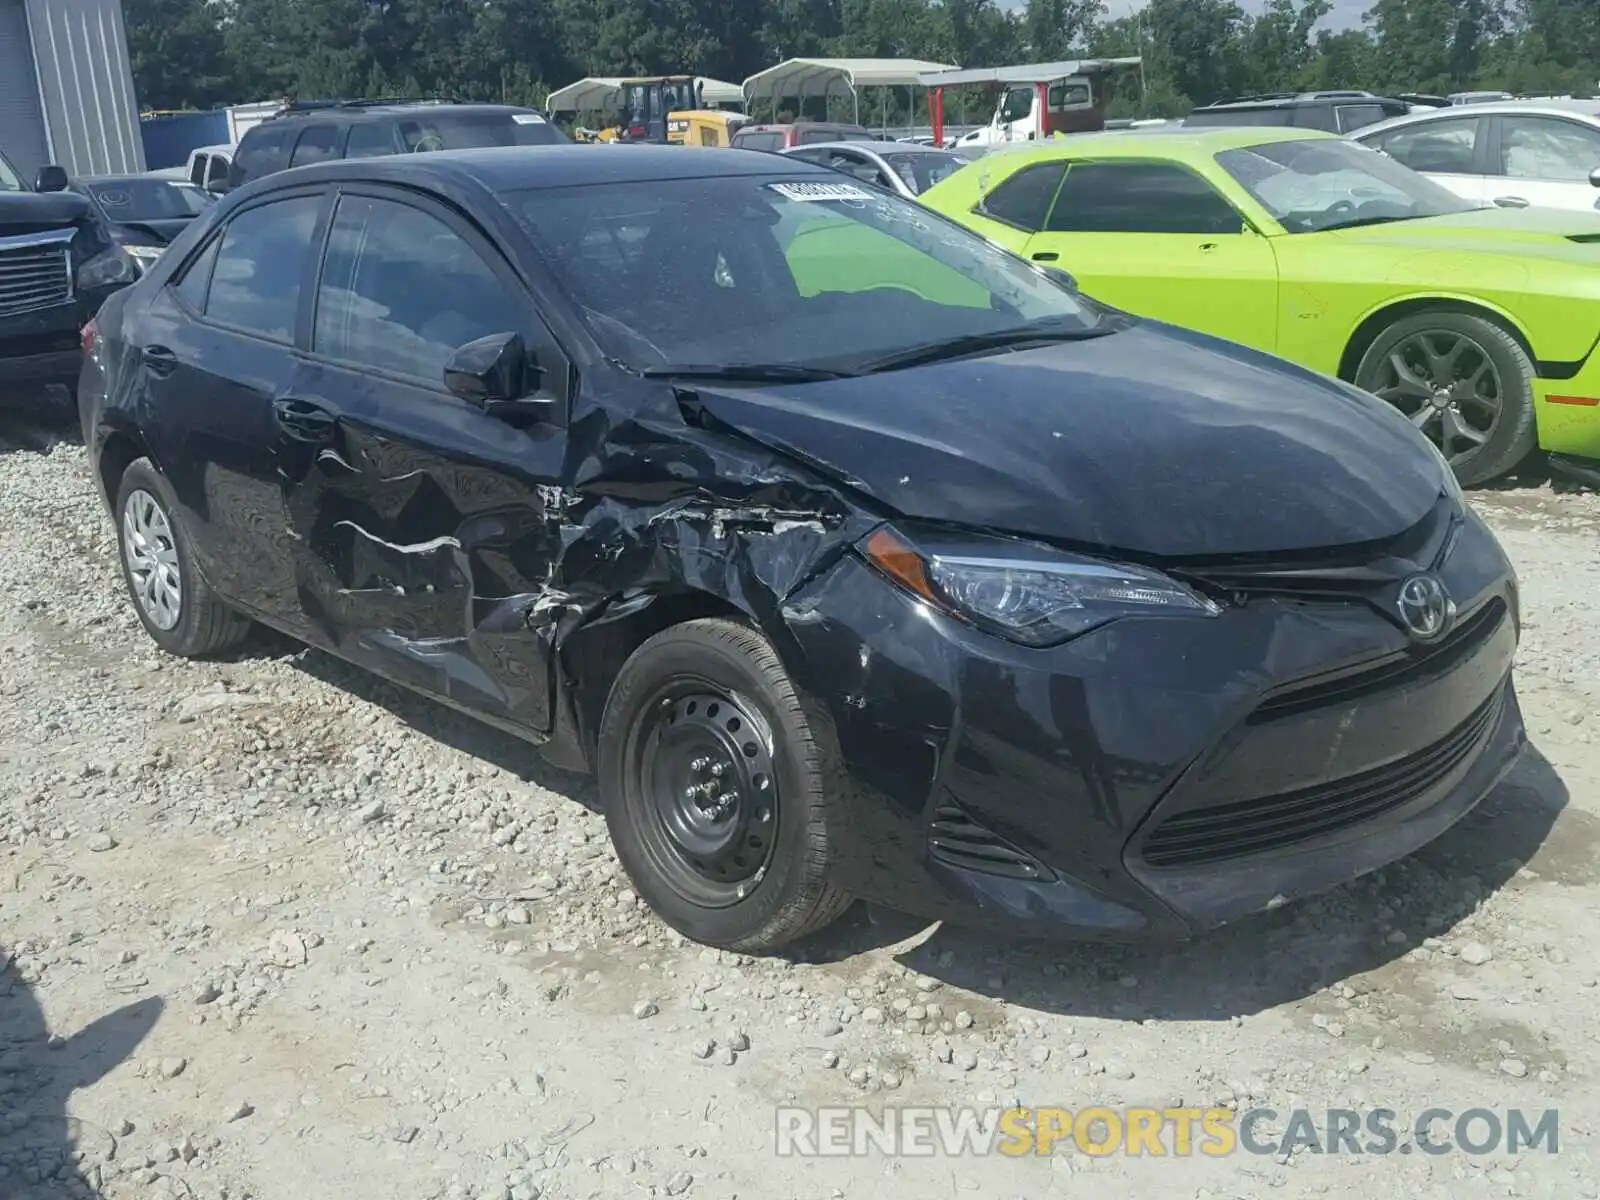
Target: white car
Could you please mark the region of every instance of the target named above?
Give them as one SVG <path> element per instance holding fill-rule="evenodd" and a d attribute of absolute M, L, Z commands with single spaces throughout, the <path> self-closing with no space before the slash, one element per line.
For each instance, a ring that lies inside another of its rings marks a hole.
<path fill-rule="evenodd" d="M 1467 199 L 1482 205 L 1523 208 L 1531 206 L 1591 211 L 1600 209 L 1600 99 L 1496 101 L 1419 111 L 1368 126 L 1351 135 L 1354 140 L 1385 153 Z"/>
<path fill-rule="evenodd" d="M 969 155 L 935 147 L 899 142 L 848 141 L 810 144 L 786 148 L 779 152 L 848 173 L 861 181 L 911 199 L 972 161 Z"/>

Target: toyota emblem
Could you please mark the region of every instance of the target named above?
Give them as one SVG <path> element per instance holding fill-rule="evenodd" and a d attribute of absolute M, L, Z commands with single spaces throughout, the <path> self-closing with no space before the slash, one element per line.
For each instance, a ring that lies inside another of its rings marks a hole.
<path fill-rule="evenodd" d="M 1400 586 L 1397 605 L 1402 622 L 1413 639 L 1420 642 L 1434 641 L 1447 631 L 1455 614 L 1455 605 L 1438 579 L 1431 575 L 1422 574 L 1409 577 Z"/>

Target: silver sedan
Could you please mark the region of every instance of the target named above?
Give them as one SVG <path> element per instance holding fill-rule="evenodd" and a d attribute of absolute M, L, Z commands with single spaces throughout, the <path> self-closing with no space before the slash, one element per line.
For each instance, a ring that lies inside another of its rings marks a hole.
<path fill-rule="evenodd" d="M 803 145 L 785 149 L 781 153 L 840 170 L 861 181 L 911 199 L 969 163 L 977 155 L 967 155 L 935 147 L 895 141 L 851 141 Z"/>

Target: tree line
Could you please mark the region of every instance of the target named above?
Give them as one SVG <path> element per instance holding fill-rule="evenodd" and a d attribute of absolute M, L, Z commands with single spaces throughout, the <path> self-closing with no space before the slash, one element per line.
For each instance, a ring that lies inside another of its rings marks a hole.
<path fill-rule="evenodd" d="M 1254 93 L 1330 88 L 1442 94 L 1475 89 L 1595 95 L 1600 89 L 1600 0 L 1376 0 L 1360 28 L 1321 28 L 1330 0 L 1270 0 L 1255 14 L 1231 0 L 1150 0 L 1133 15 L 1111 20 L 1099 0 L 1031 0 L 1012 8 L 994 0 L 123 0 L 139 105 L 146 110 L 200 108 L 284 97 L 427 96 L 540 105 L 549 91 L 583 76 L 687 72 L 736 82 L 786 57 L 908 57 L 976 67 L 1080 57 L 1143 55 L 1143 78 L 1117 97 L 1112 116 L 1177 116 L 1197 105 Z"/>

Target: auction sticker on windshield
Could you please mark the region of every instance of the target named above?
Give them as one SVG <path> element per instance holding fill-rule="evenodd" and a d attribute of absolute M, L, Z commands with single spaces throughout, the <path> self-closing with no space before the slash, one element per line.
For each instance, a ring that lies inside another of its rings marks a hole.
<path fill-rule="evenodd" d="M 538 114 L 527 113 L 525 114 L 513 114 L 512 117 L 513 122 L 519 124 L 542 124 L 546 123 L 545 118 Z"/>
<path fill-rule="evenodd" d="M 873 199 L 872 194 L 854 185 L 829 183 L 774 183 L 766 186 L 790 200 L 801 202 L 836 201 L 854 201 L 863 202 Z"/>

